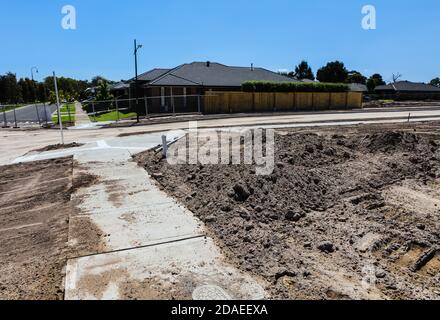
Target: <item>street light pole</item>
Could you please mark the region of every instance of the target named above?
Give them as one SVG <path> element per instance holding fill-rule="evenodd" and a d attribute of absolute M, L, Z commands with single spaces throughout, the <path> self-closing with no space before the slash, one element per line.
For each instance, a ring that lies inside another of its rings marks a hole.
<path fill-rule="evenodd" d="M 35 69 L 37 74 L 38 72 L 38 68 L 36 67 L 32 67 L 31 70 L 31 80 L 34 81 L 34 74 L 33 72 Z"/>
<path fill-rule="evenodd" d="M 138 72 L 137 57 L 137 53 L 140 48 L 142 48 L 142 45 L 137 45 L 137 41 L 135 38 L 134 43 L 134 47 L 135 65 L 135 91 L 136 105 L 137 123 L 141 122 L 140 121 L 139 112 L 138 93 Z"/>

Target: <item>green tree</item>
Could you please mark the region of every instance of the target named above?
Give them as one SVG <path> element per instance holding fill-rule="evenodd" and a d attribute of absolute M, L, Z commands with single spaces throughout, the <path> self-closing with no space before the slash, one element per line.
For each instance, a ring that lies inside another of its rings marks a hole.
<path fill-rule="evenodd" d="M 438 77 L 436 78 L 435 78 L 430 81 L 430 85 L 435 86 L 440 88 L 440 78 Z"/>
<path fill-rule="evenodd" d="M 373 74 L 367 81 L 367 87 L 369 91 L 369 92 L 373 92 L 376 87 L 381 85 L 385 85 L 386 84 L 383 80 L 383 77 L 379 74 L 375 73 L 377 74 Z"/>
<path fill-rule="evenodd" d="M 96 100 L 99 101 L 107 101 L 113 99 L 113 97 L 110 93 L 110 89 L 107 81 L 105 80 L 101 80 L 99 84 L 98 91 L 96 96 Z"/>
<path fill-rule="evenodd" d="M 347 83 L 358 83 L 363 84 L 365 85 L 367 81 L 367 77 L 363 76 L 360 72 L 356 71 L 350 71 L 346 80 Z"/>
<path fill-rule="evenodd" d="M 23 102 L 26 102 L 33 103 L 37 101 L 37 82 L 33 81 L 32 80 L 28 78 L 23 78 L 25 79 L 19 79 L 18 84 L 21 89 Z"/>
<path fill-rule="evenodd" d="M 295 67 L 295 71 L 290 73 L 289 76 L 293 77 L 299 80 L 307 79 L 311 80 L 315 80 L 315 76 L 311 68 L 308 64 L 307 61 L 302 61 Z"/>
<path fill-rule="evenodd" d="M 48 94 L 49 90 L 47 89 L 45 84 L 41 82 L 40 81 L 37 85 L 37 100 L 40 102 L 47 102 L 48 96 Z"/>
<path fill-rule="evenodd" d="M 344 63 L 343 63 L 339 61 L 333 61 L 335 62 L 330 62 L 325 66 L 319 69 L 317 73 L 317 79 L 321 82 L 339 83 L 346 82 L 348 75 L 348 71 L 345 67 Z"/>
<path fill-rule="evenodd" d="M 13 104 L 17 103 L 22 101 L 22 95 L 21 88 L 18 84 L 17 79 L 15 74 L 10 72 L 6 74 L 1 76 L 0 77 L 0 102 L 4 103 Z"/>

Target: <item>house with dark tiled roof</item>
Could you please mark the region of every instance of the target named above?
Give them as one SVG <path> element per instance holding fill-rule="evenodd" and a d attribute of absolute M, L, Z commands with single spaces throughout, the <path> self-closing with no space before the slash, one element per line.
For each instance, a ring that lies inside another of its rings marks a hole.
<path fill-rule="evenodd" d="M 400 81 L 386 85 L 377 86 L 374 91 L 379 94 L 391 94 L 402 93 L 421 94 L 440 93 L 440 88 L 428 84 L 422 83 L 418 83 L 407 81 Z"/>
<path fill-rule="evenodd" d="M 209 62 L 193 62 L 170 69 L 157 68 L 138 75 L 138 98 L 148 97 L 147 101 L 149 112 L 170 112 L 178 105 L 179 110 L 192 109 L 199 96 L 211 91 L 241 91 L 241 87 L 243 82 L 251 80 L 255 80 L 281 82 L 290 82 L 295 81 L 288 77 L 266 69 L 254 67 L 243 67 L 227 66 L 219 63 Z M 130 85 L 130 97 L 134 99 L 135 93 L 135 80 L 134 78 L 129 81 Z"/>

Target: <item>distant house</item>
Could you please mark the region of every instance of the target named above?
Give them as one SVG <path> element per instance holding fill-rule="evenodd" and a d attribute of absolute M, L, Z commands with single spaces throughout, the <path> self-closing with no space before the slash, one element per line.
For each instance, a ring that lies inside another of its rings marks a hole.
<path fill-rule="evenodd" d="M 210 91 L 241 91 L 242 82 L 253 80 L 284 82 L 290 82 L 295 81 L 288 77 L 262 68 L 246 67 L 239 67 L 227 66 L 219 63 L 207 62 L 191 62 L 193 63 L 183 64 L 175 68 L 169 69 L 156 68 L 139 75 L 138 78 L 138 98 L 148 97 L 147 101 L 149 112 L 170 112 L 175 108 L 185 111 L 194 110 L 194 106 L 197 102 L 198 96 Z M 130 98 L 135 98 L 135 79 L 130 79 Z"/>
<path fill-rule="evenodd" d="M 110 86 L 109 89 L 113 96 L 117 99 L 123 98 L 124 97 L 128 97 L 129 93 L 130 84 L 122 81 L 120 82 L 119 82 Z"/>
<path fill-rule="evenodd" d="M 350 91 L 355 92 L 361 92 L 365 93 L 368 92 L 368 89 L 366 85 L 358 83 L 351 83 L 350 86 Z"/>
<path fill-rule="evenodd" d="M 378 86 L 375 88 L 375 92 L 379 94 L 394 94 L 398 93 L 423 94 L 440 93 L 440 88 L 428 84 L 422 83 L 416 83 L 408 81 L 399 81 L 391 84 Z"/>

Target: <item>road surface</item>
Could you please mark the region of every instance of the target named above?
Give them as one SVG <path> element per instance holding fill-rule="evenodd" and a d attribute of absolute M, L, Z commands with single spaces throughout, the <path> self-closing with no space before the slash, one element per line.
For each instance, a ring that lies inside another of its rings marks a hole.
<path fill-rule="evenodd" d="M 9 111 L 5 113 L 1 112 L 0 115 L 0 123 L 3 123 L 6 117 L 6 121 L 10 123 L 14 123 L 16 117 L 17 122 L 21 123 L 26 122 L 34 122 L 38 123 L 40 121 L 42 122 L 51 121 L 51 117 L 52 113 L 56 110 L 56 105 L 46 105 L 46 107 L 42 104 L 34 104 L 23 107 L 15 109 L 15 116 L 14 114 L 14 110 Z"/>
<path fill-rule="evenodd" d="M 363 124 L 407 122 L 409 113 L 405 110 L 394 110 L 379 109 L 369 112 L 336 111 L 319 114 L 313 113 L 297 115 L 279 115 L 260 117 L 254 117 L 244 116 L 240 118 L 204 120 L 198 121 L 198 128 L 205 128 L 244 127 L 284 128 L 318 126 Z M 31 150 L 60 142 L 60 130 L 39 130 L 30 132 L 25 130 L 4 129 L 0 131 L 1 136 L 0 143 L 0 149 L 6 152 L 0 152 L 0 165 L 11 163 L 13 160 Z M 121 134 L 144 134 L 154 132 L 167 132 L 171 130 L 188 129 L 188 121 L 174 123 L 156 124 L 118 128 L 112 128 L 93 130 L 64 130 L 65 142 L 88 143 L 92 141 L 117 137 Z M 421 121 L 440 121 L 440 108 L 424 108 L 411 111 L 410 122 Z"/>

